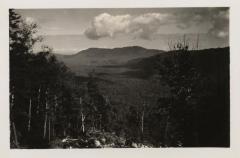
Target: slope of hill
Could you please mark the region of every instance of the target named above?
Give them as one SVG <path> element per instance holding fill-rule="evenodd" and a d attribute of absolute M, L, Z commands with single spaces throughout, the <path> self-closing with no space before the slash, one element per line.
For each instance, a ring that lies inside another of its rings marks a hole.
<path fill-rule="evenodd" d="M 219 72 L 227 72 L 229 61 L 229 47 L 224 47 L 226 48 L 217 48 L 207 49 L 195 51 L 191 51 L 191 54 L 194 65 L 204 74 L 209 76 L 213 76 L 219 73 L 219 75 L 228 75 L 225 73 L 220 74 Z M 154 75 L 156 68 L 160 66 L 164 62 L 165 58 L 169 58 L 173 57 L 171 53 L 172 52 L 163 52 L 165 53 L 158 54 L 150 57 L 134 59 L 127 62 L 123 67 L 125 67 L 129 69 L 131 69 L 131 71 L 125 72 L 122 74 L 133 77 L 138 77 L 147 78 L 153 75 Z M 228 76 L 222 76 L 219 78 L 225 78 Z"/>
<path fill-rule="evenodd" d="M 61 61 L 62 61 L 69 67 L 74 71 L 80 74 L 80 73 L 85 74 L 90 71 L 94 69 L 98 69 L 102 72 L 103 67 L 101 68 L 98 67 L 112 65 L 110 66 L 122 65 L 133 59 L 142 58 L 153 56 L 163 52 L 165 52 L 161 50 L 147 49 L 141 47 L 135 46 L 130 47 L 116 48 L 111 49 L 95 48 L 90 48 L 79 52 L 79 53 L 72 55 L 56 55 L 57 58 Z M 125 70 L 121 70 L 121 72 L 123 71 Z"/>

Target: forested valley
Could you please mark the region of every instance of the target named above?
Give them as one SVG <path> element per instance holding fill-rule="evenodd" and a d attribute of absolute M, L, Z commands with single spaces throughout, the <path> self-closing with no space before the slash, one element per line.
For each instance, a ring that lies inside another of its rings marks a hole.
<path fill-rule="evenodd" d="M 121 74 L 132 78 L 126 78 L 114 77 L 126 84 L 129 90 L 121 90 L 121 86 L 112 86 L 111 79 L 107 81 L 99 77 L 96 71 L 90 71 L 85 77 L 81 77 L 81 72 L 74 71 L 54 54 L 52 48 L 43 45 L 41 52 L 34 52 L 33 48 L 36 42 L 41 42 L 42 37 L 37 36 L 38 27 L 36 23 L 26 23 L 23 18 L 12 9 L 9 9 L 9 16 L 10 84 L 9 88 L 10 128 L 10 142 L 11 148 L 104 148 L 111 147 L 115 148 L 140 147 L 229 147 L 230 142 L 230 103 L 229 80 L 229 47 L 203 50 L 190 50 L 189 44 L 184 40 L 170 46 L 170 51 L 143 58 L 127 63 L 125 67 L 134 71 L 125 72 Z M 135 83 L 138 89 L 131 90 Z M 133 51 L 140 48 L 131 48 Z"/>

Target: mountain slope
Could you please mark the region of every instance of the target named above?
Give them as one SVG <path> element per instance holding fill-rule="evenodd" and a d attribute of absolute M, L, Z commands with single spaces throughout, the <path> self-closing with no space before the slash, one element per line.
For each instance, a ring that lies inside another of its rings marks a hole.
<path fill-rule="evenodd" d="M 97 48 L 90 48 L 79 52 L 79 53 L 72 55 L 56 55 L 59 60 L 63 61 L 66 65 L 70 67 L 74 67 L 82 65 L 87 66 L 95 66 L 116 65 L 120 65 L 126 63 L 131 60 L 139 58 L 148 57 L 164 52 L 165 51 L 150 49 L 146 49 L 141 47 L 135 46 L 130 47 L 116 48 L 111 49 Z"/>
<path fill-rule="evenodd" d="M 217 75 L 215 74 L 221 72 L 226 72 L 229 65 L 229 47 L 224 47 L 226 48 L 216 48 L 200 50 L 193 51 L 189 52 L 191 53 L 193 63 L 198 70 L 206 75 L 212 76 L 213 75 Z M 128 61 L 128 63 L 124 66 L 126 67 L 133 70 L 137 71 L 143 75 L 153 75 L 155 72 L 156 68 L 160 66 L 164 61 L 166 58 L 170 59 L 173 57 L 171 52 L 166 52 L 164 53 L 163 53 L 148 57 L 144 58 L 135 59 Z M 133 74 L 134 71 L 129 72 Z"/>

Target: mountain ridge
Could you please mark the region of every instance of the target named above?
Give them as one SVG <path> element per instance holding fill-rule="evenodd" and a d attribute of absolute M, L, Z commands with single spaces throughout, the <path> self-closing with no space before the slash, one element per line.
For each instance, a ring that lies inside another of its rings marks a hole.
<path fill-rule="evenodd" d="M 55 53 L 51 53 L 57 56 L 75 56 L 82 53 L 88 53 L 90 51 L 113 51 L 117 50 L 132 49 L 146 50 L 157 51 L 166 52 L 165 50 L 157 49 L 150 49 L 143 47 L 135 45 L 134 46 L 118 47 L 112 48 L 108 48 L 94 47 L 90 47 L 86 49 L 84 49 L 76 53 L 72 54 L 65 54 Z"/>
<path fill-rule="evenodd" d="M 115 65 L 123 64 L 133 59 L 148 57 L 156 55 L 164 52 L 166 51 L 154 49 L 148 49 L 138 46 L 128 46 L 130 47 L 110 48 L 111 49 L 105 48 L 89 48 L 85 50 L 79 51 L 78 53 L 71 55 L 65 55 L 55 54 L 55 55 L 59 60 L 64 62 L 67 66 L 71 67 L 81 65 L 94 66 Z"/>

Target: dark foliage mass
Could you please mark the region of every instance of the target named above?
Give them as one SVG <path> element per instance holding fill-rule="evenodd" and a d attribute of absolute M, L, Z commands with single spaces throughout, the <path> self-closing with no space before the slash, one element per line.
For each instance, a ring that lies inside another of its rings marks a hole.
<path fill-rule="evenodd" d="M 95 67 L 104 66 L 104 70 L 111 68 L 111 72 L 120 68 L 119 73 L 106 74 L 89 71 L 87 76 L 70 72 L 76 69 L 76 63 L 71 70 L 58 60 L 64 57 L 56 57 L 52 54 L 51 49 L 45 46 L 40 52 L 33 53 L 33 45 L 42 40 L 36 35 L 38 25 L 34 23 L 28 24 L 13 9 L 9 10 L 10 60 L 10 138 L 11 148 L 68 148 L 73 147 L 78 148 L 113 147 L 228 147 L 230 143 L 229 102 L 229 48 L 225 48 L 190 51 L 185 43 L 177 43 L 175 49 L 168 52 L 161 52 L 150 49 L 151 55 L 147 54 L 148 50 L 140 47 L 122 48 L 113 49 L 117 57 L 108 52 L 104 54 L 110 59 L 111 66 L 108 66 L 109 61 L 101 57 L 101 61 L 97 62 Z M 95 60 L 98 49 L 91 49 L 91 53 L 82 55 L 87 57 L 89 61 Z M 130 53 L 132 60 L 123 63 Z M 135 49 L 141 54 L 140 59 L 134 53 Z M 128 53 L 120 55 L 123 51 Z M 122 59 L 115 62 L 118 58 Z"/>
<path fill-rule="evenodd" d="M 106 122 L 110 122 L 107 117 L 108 113 L 108 105 L 105 99 L 98 92 L 97 85 L 95 84 L 93 79 L 88 80 L 87 86 L 82 88 L 78 78 L 62 63 L 56 60 L 55 56 L 51 54 L 51 49 L 44 47 L 42 51 L 37 53 L 33 53 L 33 44 L 41 39 L 34 36 L 37 31 L 37 24 L 26 24 L 22 19 L 14 10 L 10 10 L 9 14 L 10 22 L 10 28 L 9 32 L 10 36 L 10 113 L 11 147 L 42 148 L 46 148 L 53 139 L 65 137 L 68 135 L 73 136 L 79 135 L 79 131 L 85 132 L 85 128 L 95 128 L 99 127 L 103 130 L 108 128 Z M 90 126 L 84 126 L 85 122 Z M 101 125 L 104 120 L 105 124 Z M 88 116 L 85 120 L 86 114 Z"/>

